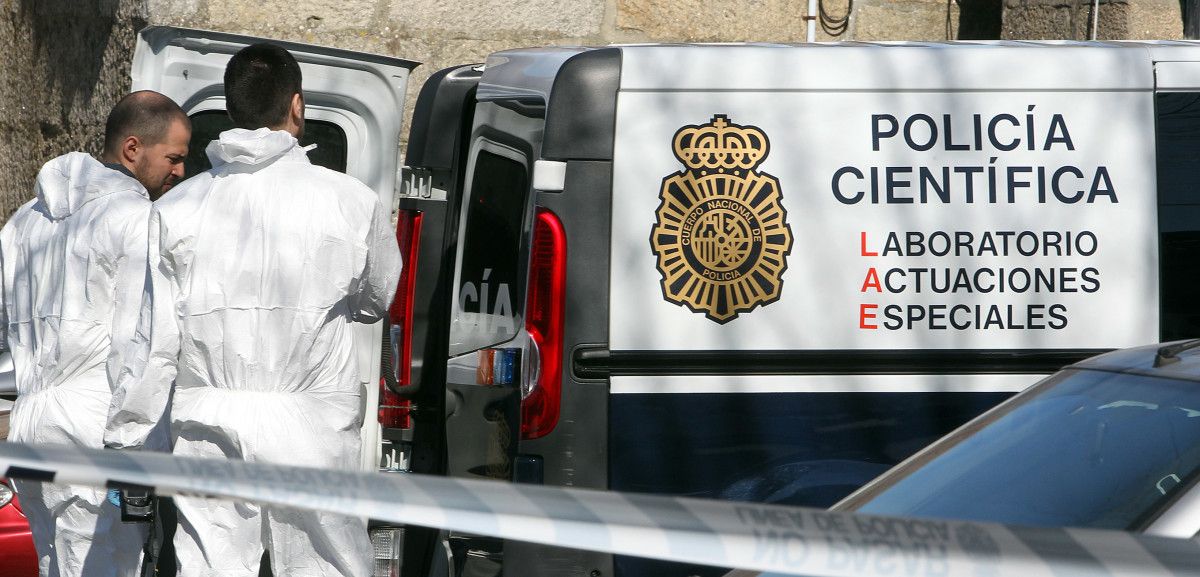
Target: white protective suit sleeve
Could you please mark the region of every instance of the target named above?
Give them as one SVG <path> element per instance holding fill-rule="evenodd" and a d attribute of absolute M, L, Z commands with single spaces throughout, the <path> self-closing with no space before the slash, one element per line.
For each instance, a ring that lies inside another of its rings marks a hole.
<path fill-rule="evenodd" d="M 109 359 L 109 376 L 113 394 L 104 440 L 105 447 L 117 449 L 141 449 L 165 414 L 176 374 L 179 350 L 179 327 L 174 312 L 174 287 L 170 281 L 172 269 L 170 262 L 161 257 L 159 212 L 152 207 L 144 233 L 130 242 L 141 242 L 144 249 L 136 253 L 147 255 L 134 266 L 122 271 L 121 293 L 114 310 L 114 344 Z"/>
<path fill-rule="evenodd" d="M 401 256 L 397 240 L 392 230 L 387 212 L 380 201 L 376 199 L 366 239 L 367 250 L 364 267 L 359 280 L 358 290 L 352 295 L 350 301 L 353 320 L 369 324 L 379 321 L 387 312 L 395 293 L 401 270 Z"/>

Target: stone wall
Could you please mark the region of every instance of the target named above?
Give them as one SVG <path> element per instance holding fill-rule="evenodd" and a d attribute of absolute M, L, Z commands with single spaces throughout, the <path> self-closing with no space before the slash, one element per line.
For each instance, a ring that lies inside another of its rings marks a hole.
<path fill-rule="evenodd" d="M 134 1 L 118 0 L 85 1 L 71 0 L 0 0 L 0 61 L 5 62 L 0 70 L 0 218 L 4 218 L 32 196 L 32 182 L 38 168 L 48 159 L 73 149 L 97 153 L 102 140 L 103 124 L 110 107 L 129 89 L 128 69 L 137 30 L 146 24 L 143 11 Z"/>
<path fill-rule="evenodd" d="M 129 87 L 128 69 L 137 30 L 148 24 L 196 27 L 394 55 L 423 62 L 410 82 L 409 107 L 423 79 L 443 67 L 482 60 L 488 53 L 505 48 L 551 44 L 597 44 L 664 41 L 744 41 L 803 42 L 805 37 L 806 0 L 427 0 L 0 0 L 0 52 L 5 55 L 0 74 L 0 219 L 30 197 L 35 170 L 47 159 L 70 150 L 98 151 L 105 113 Z M 1087 38 L 1092 3 L 1082 0 L 854 0 L 852 13 L 840 36 L 832 36 L 821 27 L 818 40 L 928 40 L 1006 38 Z M 1101 0 L 1100 38 L 1179 38 L 1182 27 L 1178 0 Z M 846 14 L 850 0 L 824 0 L 829 23 Z"/>
<path fill-rule="evenodd" d="M 1176 39 L 1182 37 L 1182 17 L 1178 0 L 1103 0 L 1099 2 L 1067 0 L 1004 0 L 1002 38 L 1052 39 L 1056 38 L 1089 39 L 1094 26 L 1097 39 Z"/>

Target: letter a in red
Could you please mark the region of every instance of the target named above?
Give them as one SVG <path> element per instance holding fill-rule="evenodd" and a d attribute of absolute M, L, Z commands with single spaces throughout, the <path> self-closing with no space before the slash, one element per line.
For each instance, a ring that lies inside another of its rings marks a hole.
<path fill-rule="evenodd" d="M 873 267 L 868 269 L 868 271 L 860 292 L 867 292 L 868 288 L 874 288 L 876 292 L 883 293 L 879 278 L 877 274 L 876 269 Z"/>

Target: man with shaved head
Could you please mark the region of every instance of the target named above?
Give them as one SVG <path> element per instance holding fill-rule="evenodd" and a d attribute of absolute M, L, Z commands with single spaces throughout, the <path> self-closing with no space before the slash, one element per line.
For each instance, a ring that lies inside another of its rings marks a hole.
<path fill-rule="evenodd" d="M 125 97 L 113 108 L 107 119 L 103 154 L 101 160 L 111 168 L 122 170 L 139 181 L 147 190 L 153 202 L 183 178 L 183 161 L 187 154 L 191 131 L 190 120 L 177 104 L 162 94 L 147 90 L 135 92 Z"/>
<path fill-rule="evenodd" d="M 48 161 L 38 174 L 34 199 L 19 208 L 0 231 L 0 340 L 6 341 L 13 358 L 18 396 L 11 414 L 10 442 L 63 444 L 100 449 L 113 395 L 128 351 L 137 350 L 134 341 L 147 267 L 148 225 L 152 201 L 181 179 L 190 136 L 190 123 L 182 110 L 169 97 L 144 90 L 124 97 L 108 117 L 104 152 L 99 160 L 78 151 Z M 121 523 L 119 507 L 107 500 L 105 491 L 84 487 L 18 482 L 21 504 L 31 526 L 42 577 L 136 577 L 147 532 L 144 525 Z"/>

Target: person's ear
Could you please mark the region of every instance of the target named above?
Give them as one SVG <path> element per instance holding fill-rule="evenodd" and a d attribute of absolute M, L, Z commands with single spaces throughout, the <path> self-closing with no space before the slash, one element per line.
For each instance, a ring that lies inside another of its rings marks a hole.
<path fill-rule="evenodd" d="M 129 163 L 135 163 L 140 155 L 142 146 L 139 139 L 135 136 L 129 134 L 122 142 L 120 150 L 120 155 L 121 159 Z"/>
<path fill-rule="evenodd" d="M 304 102 L 302 94 L 296 92 L 293 96 L 291 104 L 291 117 L 294 123 L 298 126 L 304 126 Z"/>

